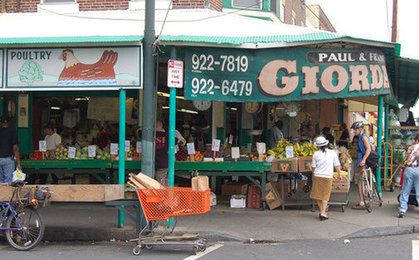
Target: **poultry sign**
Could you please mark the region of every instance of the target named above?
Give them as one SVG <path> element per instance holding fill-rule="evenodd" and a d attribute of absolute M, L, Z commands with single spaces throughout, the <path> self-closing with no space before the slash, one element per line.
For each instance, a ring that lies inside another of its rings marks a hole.
<path fill-rule="evenodd" d="M 122 88 L 141 88 L 141 46 L 135 47 L 82 48 L 60 48 L 38 49 L 6 49 L 7 61 L 6 88 L 14 89 L 33 90 L 45 90 L 92 89 L 107 89 L 114 90 Z"/>

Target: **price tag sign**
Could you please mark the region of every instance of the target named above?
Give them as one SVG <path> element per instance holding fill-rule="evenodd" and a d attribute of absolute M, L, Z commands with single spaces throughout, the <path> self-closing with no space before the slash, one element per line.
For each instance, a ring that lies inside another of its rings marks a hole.
<path fill-rule="evenodd" d="M 111 155 L 118 155 L 118 144 L 116 143 L 111 143 L 110 147 L 110 151 Z"/>
<path fill-rule="evenodd" d="M 69 147 L 68 150 L 68 158 L 70 159 L 74 159 L 76 154 L 76 148 L 74 147 Z"/>
<path fill-rule="evenodd" d="M 40 142 L 39 140 L 39 151 L 44 152 L 46 152 L 47 151 L 46 146 L 46 142 L 45 140 L 41 140 Z"/>
<path fill-rule="evenodd" d="M 258 154 L 265 154 L 266 152 L 266 143 L 261 142 L 257 142 L 256 145 Z"/>
<path fill-rule="evenodd" d="M 177 145 L 175 145 L 175 153 L 176 155 L 179 150 L 179 146 Z"/>
<path fill-rule="evenodd" d="M 228 142 L 231 146 L 233 143 L 234 136 L 230 134 L 229 137 Z"/>
<path fill-rule="evenodd" d="M 218 139 L 213 139 L 212 142 L 212 151 L 219 152 L 220 150 L 220 140 Z"/>
<path fill-rule="evenodd" d="M 96 146 L 94 145 L 89 145 L 88 148 L 88 156 L 89 158 L 93 158 L 96 157 Z"/>
<path fill-rule="evenodd" d="M 294 153 L 293 146 L 286 146 L 285 148 L 286 158 L 294 158 Z"/>
<path fill-rule="evenodd" d="M 232 147 L 231 150 L 231 155 L 233 159 L 237 159 L 240 158 L 240 148 L 238 147 Z"/>
<path fill-rule="evenodd" d="M 194 143 L 187 143 L 187 147 L 188 155 L 194 155 L 195 153 L 195 148 Z"/>
<path fill-rule="evenodd" d="M 125 152 L 129 152 L 130 150 L 130 141 L 129 140 L 125 140 Z"/>
<path fill-rule="evenodd" d="M 248 143 L 246 148 L 246 152 L 249 153 L 251 153 L 252 149 L 252 143 Z"/>
<path fill-rule="evenodd" d="M 142 143 L 139 141 L 137 141 L 136 144 L 136 149 L 137 153 L 141 154 L 142 150 Z"/>

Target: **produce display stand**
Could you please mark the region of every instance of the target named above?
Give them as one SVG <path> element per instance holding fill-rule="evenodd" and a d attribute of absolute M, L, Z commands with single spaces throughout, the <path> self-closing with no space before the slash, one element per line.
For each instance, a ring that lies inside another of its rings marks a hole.
<path fill-rule="evenodd" d="M 191 175 L 195 171 L 199 171 L 199 174 L 212 177 L 228 177 L 233 176 L 246 177 L 253 183 L 261 190 L 261 196 L 262 208 L 265 209 L 266 207 L 266 203 L 265 199 L 266 193 L 266 173 L 271 171 L 271 163 L 265 162 L 254 161 L 242 162 L 236 162 L 230 161 L 232 162 L 175 162 L 175 175 L 180 176 Z M 256 181 L 255 177 L 260 179 Z"/>
<path fill-rule="evenodd" d="M 311 188 L 311 172 L 279 172 L 274 174 L 279 174 L 279 175 L 281 179 L 281 209 L 284 210 L 286 206 L 312 206 L 313 209 L 314 205 L 312 200 L 311 199 L 307 200 L 291 201 L 291 199 L 288 203 L 286 199 L 285 188 L 285 176 L 287 175 L 291 176 L 290 179 L 290 185 L 292 185 L 291 180 L 293 179 L 297 180 L 296 179 L 295 175 L 301 173 L 308 176 L 307 186 Z M 290 188 L 290 193 L 294 192 Z"/>
<path fill-rule="evenodd" d="M 111 174 L 112 162 L 109 160 L 22 160 L 21 166 L 25 173 L 32 174 L 47 174 L 51 173 L 55 174 L 59 176 L 63 176 L 66 174 L 77 175 L 75 174 L 91 175 L 101 183 L 111 184 Z"/>

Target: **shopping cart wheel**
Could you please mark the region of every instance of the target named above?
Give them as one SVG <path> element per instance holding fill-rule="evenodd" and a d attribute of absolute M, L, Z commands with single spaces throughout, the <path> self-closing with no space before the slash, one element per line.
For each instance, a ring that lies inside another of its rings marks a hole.
<path fill-rule="evenodd" d="M 145 248 L 149 250 L 153 249 L 153 245 L 147 244 L 146 243 Z"/>
<path fill-rule="evenodd" d="M 200 246 L 198 245 L 194 245 L 193 250 L 193 251 L 195 255 L 199 253 L 200 252 L 201 252 Z"/>
<path fill-rule="evenodd" d="M 204 244 L 202 244 L 197 247 L 199 247 L 199 251 L 204 252 L 206 249 L 206 245 Z"/>
<path fill-rule="evenodd" d="M 141 254 L 142 246 L 140 243 L 139 245 L 135 246 L 132 251 L 134 255 L 138 256 L 139 255 Z"/>
<path fill-rule="evenodd" d="M 345 212 L 345 207 L 346 206 L 342 205 L 341 210 L 343 212 Z"/>

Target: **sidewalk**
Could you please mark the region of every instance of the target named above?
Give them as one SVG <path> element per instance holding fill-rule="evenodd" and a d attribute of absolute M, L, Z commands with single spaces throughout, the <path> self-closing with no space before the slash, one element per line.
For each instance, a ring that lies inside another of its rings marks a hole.
<path fill-rule="evenodd" d="M 352 210 L 349 206 L 343 214 L 339 207 L 332 207 L 329 212 L 331 218 L 321 223 L 317 217 L 319 212 L 311 212 L 309 208 L 266 211 L 247 209 L 231 209 L 225 206 L 218 206 L 212 209 L 210 213 L 205 215 L 191 216 L 178 218 L 176 230 L 180 231 L 199 232 L 208 239 L 213 241 L 220 240 L 240 240 L 245 241 L 250 239 L 279 241 L 307 239 L 335 239 L 345 237 L 365 237 L 389 234 L 419 232 L 419 208 L 410 208 L 406 217 L 402 219 L 396 218 L 397 208 L 397 192 L 384 192 L 384 205 L 380 208 L 375 208 L 373 213 L 369 214 L 364 210 Z M 65 205 L 52 205 L 40 211 L 46 224 L 46 231 L 45 240 L 49 241 L 70 240 L 93 240 L 97 241 L 122 240 L 128 240 L 136 237 L 134 226 L 128 219 L 123 229 L 116 229 L 117 209 L 97 204 L 67 204 Z M 357 202 L 356 191 L 351 191 L 350 201 Z"/>

